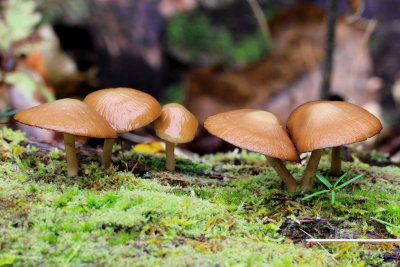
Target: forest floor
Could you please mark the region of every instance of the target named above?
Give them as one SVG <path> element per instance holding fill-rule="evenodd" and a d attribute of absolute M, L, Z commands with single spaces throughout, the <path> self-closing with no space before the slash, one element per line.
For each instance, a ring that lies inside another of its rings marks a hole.
<path fill-rule="evenodd" d="M 302 201 L 302 197 L 325 188 L 316 180 L 315 188 L 309 192 L 288 193 L 283 187 L 275 172 L 267 164 L 264 156 L 243 151 L 204 156 L 194 160 L 178 159 L 176 173 L 163 171 L 165 159 L 162 154 L 143 154 L 115 149 L 113 168 L 106 170 L 99 167 L 96 150 L 80 150 L 81 172 L 80 176 L 73 178 L 66 177 L 65 154 L 61 150 L 28 141 L 23 133 L 4 128 L 0 132 L 0 266 L 148 266 L 367 266 L 396 266 L 400 261 L 400 245 L 391 243 L 381 244 L 340 243 L 336 244 L 309 244 L 304 240 L 311 236 L 315 238 L 395 238 L 400 236 L 400 229 L 378 222 L 382 220 L 395 225 L 400 225 L 400 168 L 392 165 L 381 167 L 360 161 L 356 156 L 351 162 L 345 162 L 343 168 L 349 175 L 349 179 L 363 172 L 365 176 L 339 191 L 330 218 L 330 196 L 324 194 Z M 287 164 L 296 178 L 301 178 L 304 167 L 297 164 Z M 320 171 L 325 175 L 329 166 L 327 153 L 320 164 Z"/>

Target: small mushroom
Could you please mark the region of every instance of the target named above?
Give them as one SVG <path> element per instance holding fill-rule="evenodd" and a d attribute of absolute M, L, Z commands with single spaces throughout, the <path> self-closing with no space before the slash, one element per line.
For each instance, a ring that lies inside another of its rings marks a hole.
<path fill-rule="evenodd" d="M 160 117 L 154 122 L 154 126 L 155 130 L 157 136 L 164 140 L 166 144 L 166 169 L 169 171 L 174 171 L 175 167 L 174 150 L 176 144 L 181 143 L 185 143 L 189 142 L 193 140 L 198 126 L 198 122 L 195 116 L 183 106 L 179 104 L 173 103 L 165 105 L 162 108 Z"/>
<path fill-rule="evenodd" d="M 287 124 L 292 139 L 299 153 L 312 151 L 301 185 L 302 188 L 311 188 L 313 184 L 314 174 L 317 168 L 322 152 L 322 148 L 332 148 L 331 161 L 331 173 L 334 175 L 339 175 L 341 171 L 341 163 L 340 154 L 341 146 L 344 145 L 362 141 L 379 133 L 382 128 L 380 121 L 373 115 L 366 110 L 354 104 L 341 101 L 313 101 L 304 104 L 296 108 L 289 117 Z"/>
<path fill-rule="evenodd" d="M 57 131 L 63 133 L 68 167 L 68 176 L 72 177 L 78 175 L 78 163 L 75 150 L 75 140 L 74 136 L 81 136 L 97 138 L 116 138 L 116 133 L 106 121 L 95 111 L 85 104 L 78 100 L 72 99 L 62 99 L 43 104 L 30 108 L 24 110 L 18 113 L 14 116 L 15 120 L 21 123 L 39 128 Z"/>
<path fill-rule="evenodd" d="M 161 107 L 157 100 L 149 94 L 130 88 L 111 88 L 109 89 L 102 89 L 87 95 L 83 102 L 90 106 L 100 114 L 111 126 L 117 133 L 122 133 L 129 132 L 147 125 L 154 121 L 160 114 Z M 111 165 L 112 148 L 116 138 L 111 138 L 109 139 L 105 139 L 102 157 L 102 163 L 103 167 L 107 168 Z"/>
<path fill-rule="evenodd" d="M 298 186 L 297 182 L 286 168 L 282 161 L 285 160 L 299 162 L 299 157 L 295 147 L 290 139 L 285 126 L 274 114 L 265 111 L 252 109 L 241 109 L 214 115 L 207 118 L 204 125 L 207 130 L 212 134 L 236 146 L 252 151 L 264 154 L 270 164 L 276 171 L 288 188 L 289 191 L 294 191 Z"/>

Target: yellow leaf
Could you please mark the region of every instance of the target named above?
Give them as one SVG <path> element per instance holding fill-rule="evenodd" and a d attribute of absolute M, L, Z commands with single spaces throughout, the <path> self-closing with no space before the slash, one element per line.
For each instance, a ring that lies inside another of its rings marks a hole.
<path fill-rule="evenodd" d="M 132 147 L 132 151 L 137 152 L 152 153 L 156 153 L 165 152 L 165 150 L 163 144 L 159 142 L 155 141 L 151 142 L 143 144 L 139 144 Z"/>

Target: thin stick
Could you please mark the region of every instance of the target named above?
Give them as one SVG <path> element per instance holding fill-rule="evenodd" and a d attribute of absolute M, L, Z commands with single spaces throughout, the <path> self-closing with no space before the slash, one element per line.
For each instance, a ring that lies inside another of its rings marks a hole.
<path fill-rule="evenodd" d="M 330 253 L 329 252 L 321 243 L 317 242 L 316 242 L 333 260 L 337 263 L 338 263 L 334 256 Z M 307 232 L 300 228 L 299 229 L 299 230 L 306 234 L 308 236 L 315 240 L 313 236 Z"/>
<path fill-rule="evenodd" d="M 333 147 L 331 151 L 331 163 L 330 174 L 331 174 L 335 176 L 339 176 L 341 172 L 341 146 L 337 146 L 339 147 Z"/>
<path fill-rule="evenodd" d="M 175 163 L 174 152 L 175 144 L 170 142 L 166 141 L 166 169 L 169 171 L 173 172 L 175 169 Z"/>
<path fill-rule="evenodd" d="M 337 16 L 338 4 L 339 0 L 328 0 L 328 11 L 327 28 L 325 44 L 325 58 L 323 63 L 322 72 L 323 80 L 321 86 L 320 98 L 323 100 L 327 100 L 329 98 L 331 86 L 332 67 L 333 63 L 333 58 L 335 43 L 336 20 Z"/>
<path fill-rule="evenodd" d="M 64 143 L 66 155 L 68 172 L 68 176 L 70 177 L 74 177 L 78 175 L 78 171 L 79 167 L 76 155 L 75 144 L 75 140 L 74 136 L 66 133 L 63 134 L 64 139 Z"/>
<path fill-rule="evenodd" d="M 109 168 L 111 164 L 112 154 L 112 150 L 115 139 L 105 139 L 104 141 L 102 157 L 102 166 L 105 168 Z"/>
<path fill-rule="evenodd" d="M 298 184 L 286 167 L 283 163 L 282 160 L 266 156 L 267 159 L 269 163 L 275 170 L 286 185 L 288 189 L 289 193 L 294 191 L 298 188 Z"/>
<path fill-rule="evenodd" d="M 252 10 L 259 25 L 261 29 L 266 42 L 266 45 L 269 50 L 271 50 L 274 48 L 273 45 L 271 34 L 269 26 L 262 9 L 257 1 L 258 0 L 247 0 Z"/>
<path fill-rule="evenodd" d="M 367 29 L 365 31 L 360 41 L 354 56 L 353 57 L 353 58 L 357 58 L 363 51 L 363 46 L 368 42 L 378 23 L 376 19 L 373 19 L 368 21 Z M 349 75 L 348 76 L 350 81 L 349 82 L 349 87 L 348 94 L 349 96 L 353 95 L 353 91 L 355 90 L 356 83 L 358 78 L 357 73 L 357 72 L 360 67 L 360 60 L 353 60 L 352 63 Z"/>
<path fill-rule="evenodd" d="M 312 188 L 314 181 L 314 179 L 315 173 L 318 167 L 320 159 L 322 155 L 322 149 L 313 150 L 306 168 L 304 174 L 303 178 L 301 182 L 301 188 L 308 189 Z"/>
<path fill-rule="evenodd" d="M 361 243 L 400 243 L 400 239 L 306 239 L 306 242 L 326 243 L 348 243 L 352 242 Z"/>

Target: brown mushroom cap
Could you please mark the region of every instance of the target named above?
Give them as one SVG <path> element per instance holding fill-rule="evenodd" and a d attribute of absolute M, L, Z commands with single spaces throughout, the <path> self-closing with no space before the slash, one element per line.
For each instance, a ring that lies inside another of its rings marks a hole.
<path fill-rule="evenodd" d="M 105 118 L 117 133 L 128 132 L 142 127 L 154 121 L 160 114 L 161 107 L 157 100 L 149 94 L 130 88 L 111 88 L 109 89 L 102 89 L 87 95 L 83 102 L 91 107 L 98 112 L 101 116 Z"/>
<path fill-rule="evenodd" d="M 366 110 L 356 105 L 341 101 L 313 101 L 304 104 L 296 108 L 291 114 L 288 120 L 287 125 L 293 141 L 299 152 L 305 152 L 325 148 L 334 147 L 357 142 L 362 141 L 379 133 L 382 128 L 380 121 L 376 117 Z"/>
<path fill-rule="evenodd" d="M 116 138 L 116 133 L 106 121 L 94 110 L 79 100 L 71 99 L 61 99 L 26 109 L 18 113 L 14 117 L 15 120 L 21 123 L 32 126 L 45 129 L 52 130 L 73 135 L 100 138 Z"/>
<path fill-rule="evenodd" d="M 250 109 L 241 109 L 213 115 L 207 118 L 204 124 L 205 128 L 212 134 L 236 146 L 266 155 L 275 158 L 299 162 L 299 157 L 295 147 L 290 139 L 285 126 L 276 116 L 269 112 L 260 110 Z"/>
<path fill-rule="evenodd" d="M 193 140 L 198 126 L 198 122 L 195 116 L 183 106 L 175 103 L 171 103 L 163 106 L 162 108 L 160 117 L 155 121 L 154 126 L 156 135 L 162 139 L 172 143 L 185 143 L 189 142 Z"/>

